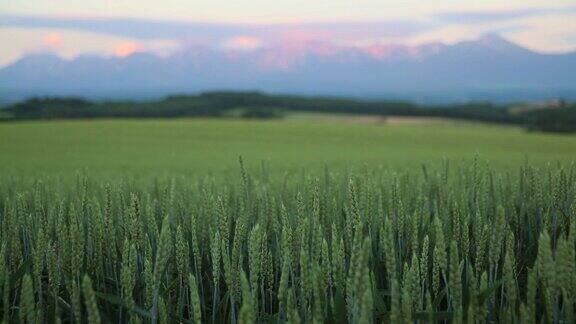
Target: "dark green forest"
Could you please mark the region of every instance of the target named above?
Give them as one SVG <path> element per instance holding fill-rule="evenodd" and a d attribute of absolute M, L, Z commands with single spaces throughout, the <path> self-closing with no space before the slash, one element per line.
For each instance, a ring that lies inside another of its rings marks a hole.
<path fill-rule="evenodd" d="M 325 97 L 308 97 L 264 94 L 257 92 L 207 92 L 196 95 L 184 95 L 170 96 L 157 101 L 142 102 L 130 101 L 107 101 L 97 102 L 79 98 L 60 98 L 56 97 L 34 98 L 6 107 L 0 115 L 3 121 L 46 119 L 113 118 L 165 118 L 188 117 L 215 117 L 263 119 L 280 118 L 287 113 L 294 112 L 335 113 L 364 115 L 434 117 L 504 124 L 520 125 L 531 131 L 562 132 L 576 132 L 576 104 L 562 102 L 553 107 L 543 106 L 536 109 L 512 109 L 519 105 L 497 105 L 489 103 L 474 103 L 439 106 L 423 106 L 408 102 L 394 101 L 370 101 Z"/>

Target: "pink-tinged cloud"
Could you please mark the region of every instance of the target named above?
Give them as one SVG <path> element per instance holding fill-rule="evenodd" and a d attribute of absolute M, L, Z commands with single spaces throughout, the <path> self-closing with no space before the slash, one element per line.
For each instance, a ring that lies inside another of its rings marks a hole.
<path fill-rule="evenodd" d="M 121 43 L 115 48 L 114 53 L 117 57 L 125 57 L 130 55 L 140 50 L 140 46 L 137 44 L 133 42 L 124 42 L 122 43 Z"/>
<path fill-rule="evenodd" d="M 371 45 L 364 48 L 363 47 L 364 52 L 373 57 L 379 59 L 384 58 L 388 56 L 392 50 L 393 49 L 389 46 L 375 45 Z"/>
<path fill-rule="evenodd" d="M 258 49 L 262 46 L 262 40 L 258 38 L 250 36 L 237 36 L 227 40 L 223 43 L 223 47 L 229 49 L 245 51 L 250 51 Z"/>
<path fill-rule="evenodd" d="M 63 38 L 61 34 L 57 33 L 53 32 L 55 33 L 50 33 L 45 36 L 44 35 L 43 41 L 44 45 L 48 46 L 52 48 L 58 48 L 62 47 L 63 43 Z"/>
<path fill-rule="evenodd" d="M 330 32 L 321 29 L 307 28 L 309 29 L 297 28 L 292 28 L 281 32 L 265 34 L 265 37 L 267 45 L 264 54 L 261 59 L 260 66 L 265 70 L 280 70 L 289 71 L 306 61 L 306 57 L 310 54 L 323 57 L 327 57 L 337 54 L 339 48 L 329 41 L 332 36 Z"/>
<path fill-rule="evenodd" d="M 383 59 L 393 57 L 407 57 L 418 58 L 422 54 L 422 50 L 417 46 L 412 46 L 397 44 L 375 44 L 359 48 L 365 53 L 377 59 Z"/>
<path fill-rule="evenodd" d="M 327 55 L 331 54 L 331 46 L 328 46 L 328 40 L 331 40 L 333 35 L 329 32 L 323 30 L 307 29 L 291 29 L 274 36 L 274 41 L 276 45 L 282 47 L 284 51 L 293 55 L 297 55 L 307 51 L 317 52 L 316 54 L 320 55 L 324 54 Z"/>
<path fill-rule="evenodd" d="M 273 45 L 266 48 L 260 62 L 260 66 L 265 70 L 281 70 L 288 71 L 293 69 L 306 62 L 307 59 L 311 54 L 317 57 L 328 57 L 337 55 L 340 47 L 338 47 L 326 42 L 314 41 L 292 42 L 281 39 L 277 39 Z"/>

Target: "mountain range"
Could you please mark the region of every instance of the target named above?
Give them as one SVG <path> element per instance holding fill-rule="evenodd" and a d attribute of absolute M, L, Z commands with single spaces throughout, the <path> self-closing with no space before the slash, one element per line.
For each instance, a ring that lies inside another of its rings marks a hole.
<path fill-rule="evenodd" d="M 197 92 L 211 90 L 257 90 L 275 93 L 348 96 L 368 98 L 380 98 L 407 99 L 421 102 L 486 100 L 493 101 L 538 100 L 557 98 L 576 100 L 576 52 L 561 54 L 542 54 L 522 47 L 497 35 L 489 34 L 475 40 L 450 45 L 435 43 L 417 46 L 397 45 L 376 45 L 356 46 L 335 44 L 316 40 L 297 44 L 284 43 L 248 48 L 216 48 L 196 46 L 186 47 L 168 56 L 159 56 L 149 53 L 134 53 L 125 57 L 82 55 L 68 61 L 50 53 L 27 55 L 10 65 L 0 69 L 0 94 L 6 100 L 18 100 L 28 96 L 51 95 L 70 95 L 97 98 L 118 98 L 133 99 L 157 97 L 175 93 Z"/>

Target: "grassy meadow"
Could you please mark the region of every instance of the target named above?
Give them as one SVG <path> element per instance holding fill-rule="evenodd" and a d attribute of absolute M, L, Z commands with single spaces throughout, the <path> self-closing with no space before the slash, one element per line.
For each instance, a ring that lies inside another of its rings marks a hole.
<path fill-rule="evenodd" d="M 527 160 L 537 165 L 558 162 L 572 162 L 576 157 L 576 136 L 529 133 L 517 128 L 467 123 L 442 122 L 438 123 L 405 123 L 351 122 L 346 118 L 301 117 L 277 121 L 248 121 L 213 119 L 139 120 L 51 121 L 0 123 L 0 174 L 67 173 L 78 171 L 114 174 L 137 173 L 141 174 L 202 173 L 236 170 L 238 156 L 244 156 L 248 167 L 259 167 L 263 161 L 275 171 L 322 170 L 325 164 L 331 168 L 362 166 L 393 168 L 419 167 L 424 163 L 439 163 L 445 158 L 454 163 L 472 159 L 476 153 L 496 167 L 515 167 Z"/>
<path fill-rule="evenodd" d="M 386 122 L 317 116 L 298 116 L 279 121 L 191 120 L 100 120 L 0 123 L 0 319 L 5 323 L 234 323 L 573 323 L 576 318 L 576 166 L 576 137 L 530 133 L 514 128 L 439 121 L 427 123 Z"/>

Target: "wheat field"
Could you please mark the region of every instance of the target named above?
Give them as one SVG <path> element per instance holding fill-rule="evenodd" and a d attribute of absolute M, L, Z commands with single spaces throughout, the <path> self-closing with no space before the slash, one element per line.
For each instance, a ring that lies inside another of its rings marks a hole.
<path fill-rule="evenodd" d="M 3 322 L 148 323 L 340 323 L 419 323 L 436 322 L 569 323 L 575 320 L 576 167 L 567 164 L 535 168 L 527 163 L 510 173 L 496 169 L 477 156 L 472 162 L 453 167 L 449 162 L 407 171 L 365 167 L 344 173 L 325 170 L 324 174 L 269 177 L 264 170 L 249 173 L 240 159 L 235 177 L 209 176 L 185 176 L 147 179 L 90 177 L 79 172 L 73 180 L 49 177 L 28 179 L 8 178 L 0 183 L 1 229 L 0 275 Z"/>

